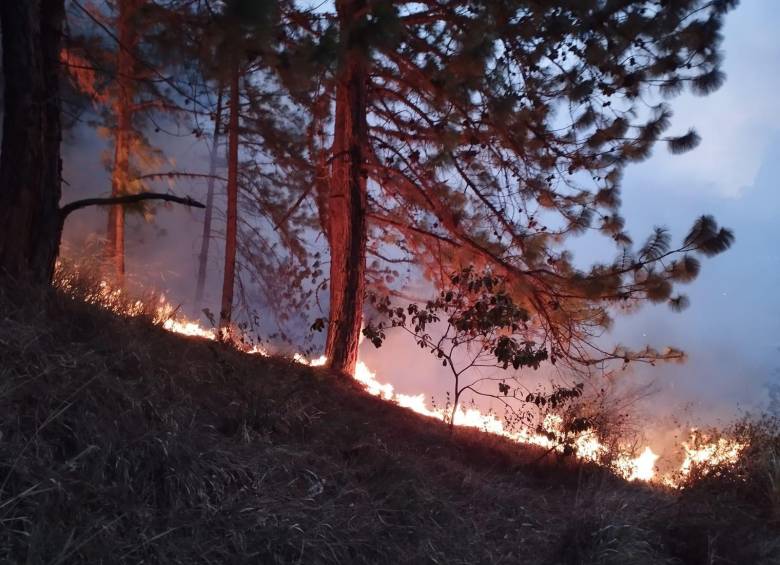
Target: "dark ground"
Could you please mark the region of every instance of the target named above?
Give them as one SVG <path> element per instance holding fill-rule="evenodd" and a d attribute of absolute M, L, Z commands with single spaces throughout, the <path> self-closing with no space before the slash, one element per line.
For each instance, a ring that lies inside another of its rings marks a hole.
<path fill-rule="evenodd" d="M 331 563 L 714 564 L 780 563 L 779 485 L 749 497 L 722 482 L 705 481 L 679 494 L 624 482 L 599 469 L 549 457 L 539 463 L 539 450 L 509 444 L 480 432 L 458 430 L 452 438 L 445 427 L 364 393 L 355 383 L 281 359 L 248 356 L 216 343 L 173 335 L 141 319 L 123 319 L 53 291 L 0 289 L 0 563 L 58 564 L 63 563 Z"/>

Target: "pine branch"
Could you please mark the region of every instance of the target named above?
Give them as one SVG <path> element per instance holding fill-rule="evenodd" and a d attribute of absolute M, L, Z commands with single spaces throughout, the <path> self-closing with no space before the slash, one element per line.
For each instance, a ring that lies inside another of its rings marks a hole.
<path fill-rule="evenodd" d="M 691 150 L 698 146 L 701 141 L 701 138 L 695 130 L 691 129 L 685 134 L 681 136 L 668 138 L 666 139 L 668 150 L 673 154 L 681 154 Z"/>
<path fill-rule="evenodd" d="M 640 260 L 647 260 L 654 261 L 668 252 L 670 247 L 670 236 L 667 228 L 655 226 L 653 235 L 650 236 L 645 244 L 640 250 L 638 256 Z"/>
<path fill-rule="evenodd" d="M 499 210 L 476 185 L 467 174 L 461 165 L 453 152 L 450 152 L 450 158 L 455 168 L 465 183 L 488 208 L 494 216 L 497 221 L 505 228 L 512 237 L 513 243 L 517 243 L 522 251 L 524 252 L 523 236 L 518 233 L 516 228 L 507 217 L 504 212 Z"/>
<path fill-rule="evenodd" d="M 370 219 L 397 227 L 403 230 L 408 230 L 423 236 L 429 237 L 455 247 L 459 246 L 458 242 L 447 237 L 422 229 L 387 216 L 380 215 L 372 213 L 368 213 L 367 216 Z"/>
<path fill-rule="evenodd" d="M 274 231 L 278 231 L 281 224 L 285 224 L 290 217 L 299 207 L 309 195 L 314 187 L 314 184 L 312 184 L 305 190 L 304 190 L 300 196 L 292 206 L 291 208 L 286 211 L 274 229 Z"/>
<path fill-rule="evenodd" d="M 210 112 L 211 109 L 202 104 L 200 101 L 190 95 L 178 86 L 173 79 L 164 75 L 160 70 L 135 54 L 128 46 L 123 44 L 115 33 L 105 24 L 101 21 L 77 0 L 72 0 L 74 5 L 89 19 L 96 25 L 117 45 L 119 49 L 128 53 L 133 59 L 159 77 L 159 79 L 170 87 L 178 94 L 195 104 L 199 105 L 205 111 Z"/>
<path fill-rule="evenodd" d="M 197 208 L 205 209 L 205 205 L 189 197 L 181 197 L 170 194 L 143 192 L 141 193 L 116 197 L 100 198 L 89 198 L 75 201 L 63 206 L 60 210 L 60 215 L 63 220 L 71 213 L 79 209 L 91 206 L 122 205 L 130 204 L 150 200 L 161 200 L 180 204 Z"/>

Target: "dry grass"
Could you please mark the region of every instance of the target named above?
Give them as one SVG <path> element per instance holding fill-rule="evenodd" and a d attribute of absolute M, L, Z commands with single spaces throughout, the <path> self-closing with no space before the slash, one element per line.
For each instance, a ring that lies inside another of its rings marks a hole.
<path fill-rule="evenodd" d="M 716 440 L 719 435 L 735 439 L 747 446 L 738 460 L 733 463 L 724 463 L 703 474 L 694 469 L 678 496 L 670 531 L 675 542 L 673 550 L 691 562 L 710 564 L 745 563 L 780 563 L 780 440 L 780 420 L 769 418 L 741 421 L 728 430 L 709 430 L 710 440 Z"/>
<path fill-rule="evenodd" d="M 355 383 L 283 360 L 247 356 L 220 344 L 168 334 L 142 317 L 126 320 L 53 291 L 0 289 L 0 563 L 449 563 L 609 564 L 728 563 L 695 559 L 711 545 L 696 541 L 684 552 L 679 543 L 689 538 L 687 507 L 673 494 L 623 482 L 598 469 L 551 457 L 538 463 L 539 454 L 474 431 L 458 430 L 453 438 L 443 426 L 366 395 Z M 768 548 L 776 523 L 754 530 Z M 743 563 L 775 563 L 776 554 L 766 551 Z"/>

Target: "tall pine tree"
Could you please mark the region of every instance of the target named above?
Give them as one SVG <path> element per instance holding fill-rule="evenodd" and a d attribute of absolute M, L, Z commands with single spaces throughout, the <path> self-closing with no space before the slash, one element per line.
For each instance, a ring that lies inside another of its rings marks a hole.
<path fill-rule="evenodd" d="M 228 158 L 225 252 L 220 310 L 220 324 L 224 327 L 233 322 L 240 269 L 244 267 L 254 287 L 261 292 L 278 319 L 289 317 L 285 304 L 301 306 L 300 293 L 292 292 L 289 282 L 279 278 L 283 274 L 298 281 L 309 271 L 303 231 L 310 215 L 296 206 L 311 179 L 305 148 L 306 114 L 296 100 L 294 90 L 305 96 L 305 90 L 291 84 L 298 80 L 307 83 L 298 72 L 290 70 L 287 58 L 289 46 L 295 44 L 288 36 L 281 18 L 281 3 L 271 0 L 265 1 L 231 0 L 220 5 L 218 10 L 210 10 L 208 5 L 191 8 L 192 52 L 197 54 L 205 83 L 225 92 L 227 124 L 223 133 L 215 122 L 215 137 L 222 134 L 227 138 Z M 199 272 L 203 273 L 204 256 L 202 252 Z M 290 90 L 283 86 L 283 81 L 290 82 Z"/>
<path fill-rule="evenodd" d="M 729 247 L 732 235 L 708 218 L 700 219 L 685 242 L 672 250 L 665 232 L 659 230 L 642 249 L 633 252 L 619 212 L 619 181 L 625 165 L 646 158 L 656 142 L 663 139 L 674 154 L 694 147 L 699 139 L 693 130 L 680 136 L 664 137 L 672 112 L 663 100 L 688 88 L 697 94 L 709 94 L 723 82 L 719 50 L 723 18 L 736 0 L 676 0 L 662 3 L 646 0 L 537 2 L 525 0 L 366 1 L 336 0 L 334 13 L 323 16 L 339 38 L 336 65 L 330 85 L 333 105 L 329 179 L 320 198 L 331 253 L 330 308 L 326 354 L 333 370 L 354 371 L 365 290 L 367 249 L 379 253 L 384 242 L 395 240 L 433 279 L 442 264 L 456 271 L 459 265 L 482 264 L 510 277 L 514 291 L 555 355 L 589 360 L 577 347 L 609 322 L 609 305 L 615 302 L 666 301 L 681 307 L 684 297 L 671 297 L 673 283 L 689 280 L 698 272 L 697 250 L 708 256 Z M 616 261 L 583 271 L 574 267 L 565 239 L 592 229 L 613 239 L 621 250 Z M 300 17 L 321 17 L 302 8 Z"/>
<path fill-rule="evenodd" d="M 194 111 L 185 107 L 192 100 L 178 75 L 183 70 L 176 58 L 178 51 L 170 48 L 171 37 L 180 37 L 181 31 L 174 25 L 178 11 L 171 5 L 162 6 L 150 0 L 115 0 L 98 5 L 84 4 L 78 0 L 69 2 L 71 34 L 63 58 L 75 85 L 92 99 L 94 120 L 100 134 L 110 140 L 111 146 L 104 160 L 111 176 L 110 196 L 115 198 L 147 192 L 154 175 L 165 162 L 164 154 L 148 138 L 151 131 L 160 132 L 160 121 Z M 126 205 L 109 206 L 106 230 L 105 254 L 109 273 L 120 284 L 125 274 Z M 151 218 L 152 210 L 141 203 L 131 209 Z"/>

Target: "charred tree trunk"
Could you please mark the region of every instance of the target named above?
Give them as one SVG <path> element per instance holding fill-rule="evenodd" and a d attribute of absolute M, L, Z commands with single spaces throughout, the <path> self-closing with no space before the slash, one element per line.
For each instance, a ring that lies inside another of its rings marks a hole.
<path fill-rule="evenodd" d="M 132 108 L 134 97 L 133 73 L 134 67 L 133 49 L 137 41 L 137 36 L 133 19 L 138 7 L 142 4 L 144 0 L 119 0 L 118 28 L 119 44 L 117 48 L 117 94 L 114 106 L 114 112 L 116 119 L 116 126 L 114 137 L 115 152 L 112 173 L 112 198 L 128 194 L 130 171 L 130 151 L 132 131 Z M 107 230 L 106 257 L 110 264 L 117 282 L 121 282 L 125 273 L 125 207 L 117 204 L 109 209 Z"/>
<path fill-rule="evenodd" d="M 353 374 L 357 361 L 365 287 L 365 273 L 367 222 L 367 204 L 366 175 L 364 167 L 367 130 L 366 118 L 367 48 L 363 43 L 360 30 L 364 18 L 365 0 L 339 0 L 336 5 L 341 27 L 343 56 L 336 86 L 336 109 L 334 133 L 333 158 L 328 206 L 328 236 L 331 257 L 330 280 L 330 312 L 325 354 L 330 368 L 342 373 Z"/>
<path fill-rule="evenodd" d="M 4 91 L 3 134 L 0 158 L 0 274 L 48 283 L 52 278 L 61 234 L 61 223 L 58 205 L 61 193 L 59 64 L 64 8 L 63 0 L 0 1 L 0 21 L 2 28 Z"/>
<path fill-rule="evenodd" d="M 222 112 L 222 102 L 223 90 L 221 84 L 218 93 L 214 130 L 210 155 L 209 176 L 207 183 L 207 188 L 206 207 L 204 219 L 201 248 L 199 255 L 197 280 L 196 285 L 195 303 L 198 307 L 202 301 L 207 271 L 209 251 L 211 236 L 211 226 L 212 222 L 215 178 L 217 164 Z"/>
<path fill-rule="evenodd" d="M 220 327 L 225 328 L 230 324 L 232 317 L 232 308 L 234 292 L 237 240 L 237 212 L 238 184 L 239 104 L 239 78 L 240 72 L 238 59 L 236 56 L 232 64 L 230 83 L 230 111 L 228 129 L 228 169 L 226 226 L 225 235 L 225 249 L 224 272 L 220 316 Z"/>

